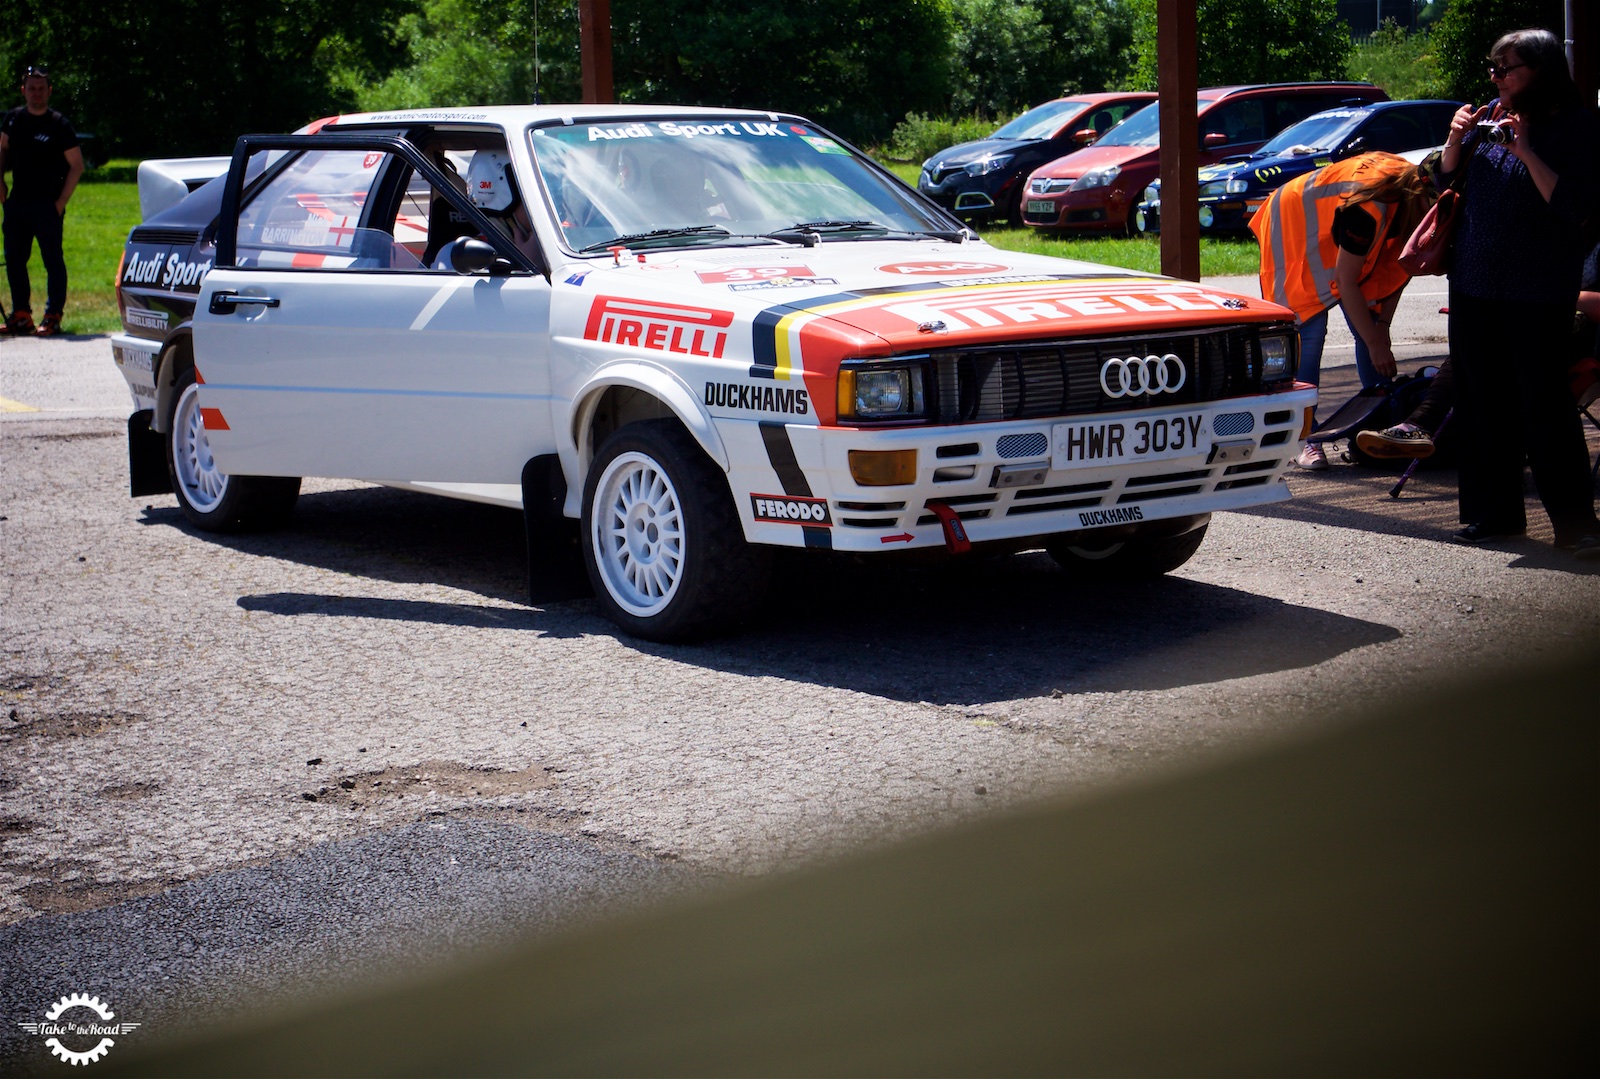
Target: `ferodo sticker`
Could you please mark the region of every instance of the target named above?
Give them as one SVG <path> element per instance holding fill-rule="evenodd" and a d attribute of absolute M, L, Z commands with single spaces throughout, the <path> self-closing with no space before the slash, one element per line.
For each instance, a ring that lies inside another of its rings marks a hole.
<path fill-rule="evenodd" d="M 809 525 L 833 526 L 826 499 L 819 498 L 776 495 L 751 494 L 753 516 L 757 522 L 786 523 Z"/>
<path fill-rule="evenodd" d="M 881 272 L 900 275 L 929 276 L 966 276 L 1002 273 L 1008 272 L 1012 268 L 1008 265 L 980 262 L 944 261 L 946 262 L 925 261 L 894 263 L 876 267 Z"/>

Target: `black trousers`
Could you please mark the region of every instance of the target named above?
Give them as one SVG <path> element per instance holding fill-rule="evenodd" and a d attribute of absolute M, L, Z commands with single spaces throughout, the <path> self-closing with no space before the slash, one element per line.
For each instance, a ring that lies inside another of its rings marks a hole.
<path fill-rule="evenodd" d="M 1597 531 L 1586 446 L 1576 406 L 1568 385 L 1569 345 L 1575 302 L 1548 304 L 1484 300 L 1450 288 L 1449 337 L 1456 396 L 1460 438 L 1459 511 L 1463 524 L 1483 524 L 1502 531 L 1526 526 L 1522 477 L 1524 459 L 1531 468 L 1537 493 L 1553 524 L 1558 545 Z"/>
<path fill-rule="evenodd" d="M 67 292 L 67 271 L 63 251 L 64 216 L 56 213 L 54 202 L 8 198 L 4 204 L 3 246 L 13 311 L 31 311 L 31 286 L 27 264 L 36 241 L 47 276 L 46 314 L 59 314 L 63 311 Z"/>

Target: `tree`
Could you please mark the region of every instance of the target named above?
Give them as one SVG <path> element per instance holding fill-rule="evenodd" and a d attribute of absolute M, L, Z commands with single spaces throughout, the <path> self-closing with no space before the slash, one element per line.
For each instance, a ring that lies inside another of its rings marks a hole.
<path fill-rule="evenodd" d="M 36 60 L 49 62 L 56 91 L 52 104 L 71 117 L 78 129 L 96 135 L 95 152 L 151 156 L 227 153 L 241 132 L 291 130 L 311 120 L 349 108 L 355 102 L 349 85 L 378 77 L 404 58 L 393 26 L 418 0 L 344 0 L 334 7 L 317 0 L 257 0 L 248 4 L 221 4 L 203 0 L 49 0 L 8 0 L 9 9 L 0 29 L 0 59 L 13 68 Z"/>
<path fill-rule="evenodd" d="M 1203 86 L 1345 78 L 1351 44 L 1349 27 L 1338 17 L 1335 0 L 1198 0 L 1198 82 Z M 1157 89 L 1156 0 L 1127 0 L 1134 13 L 1134 49 L 1138 58 L 1127 84 L 1129 89 Z"/>
<path fill-rule="evenodd" d="M 948 98 L 951 26 L 949 0 L 748 0 L 736 5 L 717 0 L 612 0 L 614 75 L 618 96 L 625 101 L 735 106 L 801 112 L 859 142 L 885 138 L 895 121 L 909 111 L 942 107 Z"/>
<path fill-rule="evenodd" d="M 1132 24 L 1126 8 L 1108 0 L 953 0 L 954 30 L 954 75 L 950 104 L 953 114 L 975 113 L 990 117 L 1014 113 L 1064 94 L 1101 90 L 1125 80 L 1131 55 Z"/>
<path fill-rule="evenodd" d="M 1431 39 L 1437 59 L 1444 96 L 1480 104 L 1494 97 L 1497 93 L 1486 74 L 1488 52 L 1499 37 L 1510 31 L 1537 27 L 1552 30 L 1559 38 L 1564 32 L 1564 12 L 1561 0 L 1454 0 L 1432 30 Z"/>
<path fill-rule="evenodd" d="M 535 101 L 575 101 L 582 95 L 577 0 L 426 0 L 422 10 L 406 16 L 397 29 L 397 36 L 410 55 L 410 62 L 380 82 L 357 90 L 360 107 L 371 110 L 452 105 L 527 103 Z"/>

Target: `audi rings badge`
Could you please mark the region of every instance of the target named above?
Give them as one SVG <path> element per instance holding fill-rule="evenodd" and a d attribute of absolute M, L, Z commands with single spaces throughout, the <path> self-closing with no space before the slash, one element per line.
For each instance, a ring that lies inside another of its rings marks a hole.
<path fill-rule="evenodd" d="M 1161 356 L 1149 355 L 1142 357 L 1112 358 L 1103 363 L 1100 372 L 1101 388 L 1107 396 L 1113 398 L 1151 396 L 1178 391 L 1186 383 L 1187 371 L 1180 357 L 1170 353 Z"/>

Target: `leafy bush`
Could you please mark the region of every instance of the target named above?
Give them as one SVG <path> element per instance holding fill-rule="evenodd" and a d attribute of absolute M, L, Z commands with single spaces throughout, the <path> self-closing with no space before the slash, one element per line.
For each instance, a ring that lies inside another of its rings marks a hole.
<path fill-rule="evenodd" d="M 882 155 L 890 161 L 919 163 L 941 150 L 955 144 L 987 137 L 1009 118 L 986 120 L 976 115 L 957 119 L 932 118 L 921 113 L 909 113 L 904 121 L 896 125 Z"/>
<path fill-rule="evenodd" d="M 1437 58 L 1426 33 L 1409 34 L 1392 19 L 1385 19 L 1381 28 L 1369 37 L 1355 43 L 1349 63 L 1350 77 L 1375 84 L 1383 89 L 1395 100 L 1422 100 L 1444 96 Z"/>

